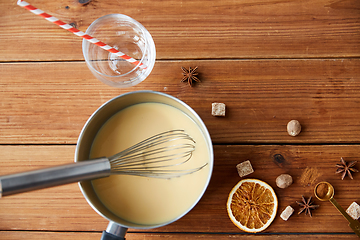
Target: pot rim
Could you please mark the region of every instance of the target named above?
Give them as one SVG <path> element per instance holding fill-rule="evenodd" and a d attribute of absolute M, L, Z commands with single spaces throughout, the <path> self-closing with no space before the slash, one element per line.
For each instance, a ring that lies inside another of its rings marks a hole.
<path fill-rule="evenodd" d="M 176 102 L 181 105 L 194 116 L 190 116 L 193 120 L 197 120 L 196 122 L 200 129 L 203 134 L 208 146 L 209 156 L 209 172 L 207 180 L 202 191 L 199 196 L 189 208 L 180 215 L 174 219 L 164 223 L 151 225 L 143 225 L 134 223 L 134 226 L 129 221 L 129 224 L 120 223 L 99 210 L 93 203 L 88 195 L 86 191 L 83 187 L 81 182 L 78 183 L 81 191 L 83 195 L 88 203 L 98 214 L 104 218 L 121 226 L 126 228 L 141 229 L 150 229 L 164 226 L 174 222 L 178 220 L 188 213 L 200 200 L 204 194 L 209 184 L 212 175 L 214 158 L 213 149 L 211 138 L 209 133 L 205 125 L 202 120 L 196 112 L 189 106 L 184 102 L 177 98 L 165 93 L 155 91 L 147 90 L 143 90 L 139 91 L 135 91 L 122 94 L 115 97 L 107 101 L 98 108 L 89 118 L 86 122 L 81 131 L 77 143 L 75 153 L 75 162 L 80 161 L 78 158 L 81 143 L 89 125 L 98 114 L 105 108 L 114 101 L 120 98 L 123 98 L 129 95 L 138 94 L 156 94 L 164 97 Z M 128 106 L 132 106 L 132 104 Z"/>

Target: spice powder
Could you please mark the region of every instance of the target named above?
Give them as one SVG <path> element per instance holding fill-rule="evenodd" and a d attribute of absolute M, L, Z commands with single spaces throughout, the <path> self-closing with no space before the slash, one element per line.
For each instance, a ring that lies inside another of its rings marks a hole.
<path fill-rule="evenodd" d="M 325 183 L 321 183 L 321 185 L 320 183 L 316 189 L 316 193 L 321 199 L 325 198 L 328 192 L 329 188 L 327 184 Z"/>

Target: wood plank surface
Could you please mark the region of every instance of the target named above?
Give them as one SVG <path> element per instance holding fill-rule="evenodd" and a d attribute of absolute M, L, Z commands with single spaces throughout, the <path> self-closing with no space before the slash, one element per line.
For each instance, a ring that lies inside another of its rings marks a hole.
<path fill-rule="evenodd" d="M 336 201 L 346 209 L 353 201 L 360 202 L 359 182 L 360 174 L 354 174 L 354 180 L 347 179 L 341 180 L 340 175 L 333 174 L 336 169 L 335 164 L 339 162 L 341 157 L 348 161 L 359 160 L 359 145 L 345 145 L 341 146 L 327 145 L 316 146 L 290 145 L 222 145 L 214 147 L 215 158 L 214 163 L 214 171 L 208 188 L 201 200 L 189 213 L 179 220 L 169 225 L 156 229 L 146 230 L 146 232 L 158 232 L 179 233 L 183 232 L 202 233 L 243 233 L 227 218 L 226 203 L 228 195 L 233 186 L 240 180 L 236 170 L 237 164 L 248 159 L 252 162 L 255 172 L 247 177 L 260 179 L 269 183 L 274 189 L 278 197 L 279 205 L 277 216 L 265 233 L 273 234 L 280 233 L 352 233 L 347 222 L 329 202 L 314 201 L 321 206 L 315 211 L 312 218 L 303 214 L 298 215 L 299 208 L 295 201 L 300 201 L 302 195 L 308 197 L 313 196 L 313 188 L 316 183 L 323 180 L 330 181 L 334 185 Z M 16 230 L 29 231 L 91 232 L 104 230 L 107 225 L 107 221 L 96 213 L 86 202 L 76 183 L 57 187 L 4 197 L 0 200 L 0 231 Z M 0 175 L 72 162 L 75 146 L 10 146 L 2 145 L 0 149 L 0 156 L 1 162 Z M 275 178 L 282 173 L 287 173 L 293 176 L 294 182 L 288 189 L 280 189 L 275 186 Z M 292 206 L 296 211 L 288 221 L 283 221 L 279 216 L 281 212 L 288 205 Z M 311 177 L 306 174 L 308 169 L 312 170 Z M 129 230 L 135 232 L 139 230 Z"/>
<path fill-rule="evenodd" d="M 0 2 L 0 175 L 29 170 L 73 162 L 77 138 L 87 119 L 103 103 L 120 94 L 138 90 L 152 90 L 167 93 L 182 100 L 195 110 L 203 120 L 209 131 L 214 144 L 214 171 L 208 188 L 200 202 L 186 216 L 171 224 L 157 229 L 143 230 L 130 229 L 126 239 L 175 239 L 262 239 L 358 239 L 348 225 L 346 221 L 329 202 L 314 201 L 321 206 L 313 212 L 313 217 L 297 214 L 299 208 L 295 201 L 313 195 L 314 184 L 325 179 L 335 186 L 335 198 L 345 209 L 354 201 L 360 204 L 360 173 L 354 173 L 354 180 L 340 178 L 334 171 L 342 156 L 347 161 L 356 161 L 359 170 L 360 123 L 360 0 L 308 0 L 304 1 L 282 0 L 203 0 L 101 1 L 93 0 L 86 4 L 79 0 L 50 1 L 32 0 L 27 2 L 84 31 L 96 19 L 109 13 L 121 13 L 136 19 L 148 29 L 154 39 L 157 53 L 155 66 L 149 77 L 139 85 L 125 89 L 111 88 L 95 79 L 86 66 L 81 49 L 82 39 L 16 5 L 17 0 Z M 108 222 L 94 211 L 85 200 L 77 183 L 0 198 L 0 239 L 65 239 L 99 239 Z M 247 177 L 260 179 L 267 182 L 274 188 L 279 200 L 278 214 L 270 227 L 260 234 L 246 234 L 233 225 L 227 215 L 225 203 L 232 188 L 240 179 L 234 166 L 245 160 L 250 160 L 255 172 Z M 191 88 L 185 83 L 181 83 L 181 67 L 197 67 L 201 81 Z M 282 173 L 293 175 L 294 183 L 286 190 L 275 186 L 275 178 Z M 286 123 L 295 118 L 302 124 L 302 131 L 298 137 L 290 137 L 286 131 Z M 226 103 L 226 118 L 211 116 L 211 105 L 214 101 Z M 282 210 L 290 204 L 296 211 L 287 222 L 279 217 Z"/>
<path fill-rule="evenodd" d="M 358 57 L 360 53 L 360 2 L 356 0 L 322 0 L 312 1 L 272 0 L 262 1 L 254 0 L 238 1 L 226 0 L 220 1 L 206 0 L 200 1 L 186 0 L 179 2 L 175 0 L 167 1 L 158 0 L 150 1 L 92 1 L 84 6 L 77 1 L 56 1 L 32 0 L 31 4 L 64 21 L 73 24 L 82 31 L 86 31 L 87 27 L 97 18 L 110 13 L 120 13 L 130 16 L 143 24 L 152 35 L 156 45 L 158 59 L 200 59 L 209 58 L 213 59 L 234 58 L 295 58 L 334 57 Z M 16 1 L 0 1 L 0 18 L 1 26 L 0 42 L 9 44 L 0 44 L 0 61 L 48 61 L 79 60 L 83 59 L 81 48 L 81 39 L 70 33 L 16 5 Z"/>
<path fill-rule="evenodd" d="M 29 144 L 33 143 L 62 144 L 74 144 L 83 126 L 90 115 L 105 102 L 122 93 L 139 90 L 153 90 L 167 93 L 184 101 L 198 113 L 208 128 L 214 143 L 359 143 L 360 127 L 360 59 L 313 59 L 311 60 L 252 60 L 208 61 L 204 60 L 194 61 L 158 61 L 151 75 L 145 81 L 134 87 L 122 89 L 108 87 L 93 77 L 84 62 L 28 63 L 14 63 L 0 64 L 0 91 L 2 99 L 0 107 L 0 144 Z M 185 83 L 181 83 L 181 66 L 199 66 L 199 73 L 202 81 L 191 88 Z M 298 137 L 290 137 L 286 131 L 286 124 L 292 119 L 298 119 L 304 128 Z M 227 105 L 226 118 L 212 117 L 211 112 L 211 102 L 222 102 Z"/>
<path fill-rule="evenodd" d="M 317 239 L 323 239 L 325 238 L 330 240 L 347 239 L 354 239 L 354 234 L 318 234 L 296 235 L 288 235 L 284 234 L 280 235 L 256 235 L 232 234 L 178 234 L 156 233 L 136 233 L 130 232 L 126 234 L 126 239 L 137 240 L 155 240 L 160 239 L 183 240 L 190 240 L 194 239 L 199 240 L 210 239 L 208 240 L 239 239 L 246 239 L 267 240 L 276 239 L 301 240 L 305 238 L 310 240 Z M 0 231 L 0 238 L 3 240 L 15 240 L 27 238 L 25 239 L 30 240 L 46 240 L 51 238 L 53 240 L 96 240 L 100 239 L 101 233 L 73 232 L 62 233 L 56 232 L 20 232 L 12 231 L 8 232 Z"/>

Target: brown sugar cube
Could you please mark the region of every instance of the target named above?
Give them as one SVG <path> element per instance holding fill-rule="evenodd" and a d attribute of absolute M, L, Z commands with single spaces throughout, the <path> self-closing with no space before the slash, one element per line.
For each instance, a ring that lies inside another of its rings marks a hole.
<path fill-rule="evenodd" d="M 354 202 L 347 208 L 346 212 L 355 220 L 359 219 L 360 215 L 360 207 L 358 203 Z"/>
<path fill-rule="evenodd" d="M 293 214 L 294 210 L 291 206 L 287 206 L 283 212 L 281 213 L 280 217 L 285 221 L 287 221 L 292 214 Z"/>
<path fill-rule="evenodd" d="M 249 160 L 245 161 L 241 163 L 240 163 L 236 166 L 238 173 L 240 177 L 243 177 L 250 174 L 254 172 L 254 171 L 251 164 Z"/>
<path fill-rule="evenodd" d="M 225 115 L 225 104 L 223 103 L 212 103 L 212 115 L 215 116 L 219 116 L 224 117 Z"/>

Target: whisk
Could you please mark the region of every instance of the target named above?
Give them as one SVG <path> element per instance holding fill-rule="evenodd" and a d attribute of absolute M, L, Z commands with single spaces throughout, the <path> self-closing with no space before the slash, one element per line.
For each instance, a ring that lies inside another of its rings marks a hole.
<path fill-rule="evenodd" d="M 178 177 L 196 172 L 205 167 L 207 163 L 195 168 L 187 169 L 183 165 L 190 160 L 195 149 L 195 141 L 186 133 L 182 130 L 171 130 L 153 136 L 142 141 L 110 157 L 105 157 L 77 162 L 70 164 L 43 169 L 15 174 L 0 176 L 0 197 L 13 194 L 44 188 L 75 182 L 105 177 L 115 174 L 120 174 L 158 178 L 171 178 Z"/>

